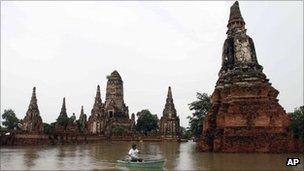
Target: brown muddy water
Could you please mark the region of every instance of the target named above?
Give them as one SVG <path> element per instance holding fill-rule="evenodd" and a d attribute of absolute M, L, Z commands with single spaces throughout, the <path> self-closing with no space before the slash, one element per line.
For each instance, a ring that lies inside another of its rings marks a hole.
<path fill-rule="evenodd" d="M 108 142 L 104 142 L 76 145 L 36 146 L 10 147 L 0 147 L 1 161 L 1 170 L 96 170 L 101 169 L 110 170 L 135 170 L 128 168 L 116 166 L 116 160 L 124 158 L 132 143 L 133 142 Z M 140 157 L 148 159 L 158 159 L 165 158 L 166 160 L 164 170 L 239 170 L 275 170 L 303 170 L 304 157 L 303 154 L 248 154 L 216 153 L 200 153 L 196 151 L 196 144 L 193 142 L 180 143 L 172 142 L 138 142 L 138 147 L 141 152 Z M 285 166 L 287 158 L 291 157 L 296 157 L 300 158 L 301 164 L 297 166 L 289 167 Z"/>

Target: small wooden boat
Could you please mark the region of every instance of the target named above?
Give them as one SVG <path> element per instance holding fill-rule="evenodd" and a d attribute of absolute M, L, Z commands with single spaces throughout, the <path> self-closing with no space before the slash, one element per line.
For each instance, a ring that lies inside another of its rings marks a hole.
<path fill-rule="evenodd" d="M 130 167 L 145 168 L 160 168 L 164 167 L 165 162 L 166 161 L 162 159 L 160 160 L 144 160 L 141 162 L 133 162 L 129 160 L 117 160 L 117 165 L 120 166 Z"/>

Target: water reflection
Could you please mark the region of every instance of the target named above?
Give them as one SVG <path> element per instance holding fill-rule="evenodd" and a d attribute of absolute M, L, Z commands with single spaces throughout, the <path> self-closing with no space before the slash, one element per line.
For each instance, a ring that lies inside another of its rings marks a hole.
<path fill-rule="evenodd" d="M 35 159 L 36 161 L 39 157 L 38 153 L 38 149 L 36 148 L 28 148 L 24 149 L 23 159 L 24 163 L 24 164 L 27 168 L 28 169 L 29 169 L 35 166 L 36 162 L 35 164 Z"/>
<path fill-rule="evenodd" d="M 170 143 L 162 142 L 160 146 L 160 149 L 162 157 L 166 159 L 166 168 L 170 168 L 171 169 L 176 167 L 177 165 L 176 161 L 175 159 L 179 157 L 180 148 L 179 150 L 180 143 Z"/>
<path fill-rule="evenodd" d="M 128 170 L 143 170 L 142 168 L 138 169 L 132 169 L 116 166 L 116 160 L 124 158 L 132 144 L 132 142 L 98 142 L 100 143 L 84 144 L 80 145 L 72 144 L 71 145 L 23 147 L 1 147 L 1 169 L 6 170 L 22 170 L 26 169 L 31 170 L 93 170 L 103 169 Z M 304 159 L 303 155 L 274 154 L 237 154 L 215 153 L 198 153 L 196 150 L 196 144 L 192 142 L 183 143 L 169 142 L 137 142 L 138 147 L 141 151 L 140 157 L 147 159 L 166 159 L 165 170 L 303 170 Z M 288 157 L 300 157 L 301 165 L 289 168 L 284 165 Z"/>
<path fill-rule="evenodd" d="M 178 170 L 194 170 L 196 169 L 194 161 L 195 161 L 193 154 L 193 152 L 194 154 L 196 149 L 195 146 L 190 146 L 186 143 L 181 143 L 179 147 L 179 156 L 176 161 L 177 165 L 176 167 L 173 167 Z M 184 164 L 187 163 L 186 165 Z"/>

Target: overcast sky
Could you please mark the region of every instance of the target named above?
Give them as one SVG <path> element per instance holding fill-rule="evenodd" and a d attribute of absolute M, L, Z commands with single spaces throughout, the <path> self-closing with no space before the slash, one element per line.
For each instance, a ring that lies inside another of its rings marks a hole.
<path fill-rule="evenodd" d="M 188 104 L 196 99 L 196 92 L 205 92 L 209 94 L 213 92 L 221 62 L 222 45 L 225 40 L 230 7 L 234 2 L 215 2 L 197 1 L 185 2 L 177 1 L 157 2 L 141 1 L 131 2 L 95 2 L 74 1 L 62 2 L 15 2 L 1 1 L 1 114 L 4 109 L 12 108 L 20 119 L 24 117 L 29 104 L 33 86 L 37 87 L 38 104 L 41 116 L 44 122 L 54 122 L 59 114 L 63 97 L 66 97 L 67 110 L 69 117 L 74 112 L 79 116 L 81 105 L 84 105 L 85 113 L 89 115 L 93 105 L 97 85 L 101 85 L 102 100 L 105 100 L 106 78 L 114 69 L 119 72 L 124 82 L 125 103 L 129 106 L 129 113 L 135 113 L 143 109 L 148 109 L 160 117 L 164 107 L 168 86 L 172 87 L 174 102 L 183 127 L 188 125 L 187 116 L 191 115 Z M 254 40 L 259 63 L 264 67 L 264 72 L 272 84 L 279 92 L 279 102 L 289 113 L 296 107 L 303 105 L 303 1 L 285 2 L 261 2 L 255 1 L 245 2 L 241 1 L 240 6 L 243 17 L 246 23 L 247 32 Z"/>

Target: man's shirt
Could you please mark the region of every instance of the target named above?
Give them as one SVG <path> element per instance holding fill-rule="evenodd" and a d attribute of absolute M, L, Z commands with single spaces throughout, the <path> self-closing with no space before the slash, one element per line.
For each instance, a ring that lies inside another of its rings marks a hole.
<path fill-rule="evenodd" d="M 132 148 L 131 148 L 128 153 L 131 157 L 132 158 L 137 158 L 138 152 L 139 152 L 136 148 L 135 150 Z"/>

